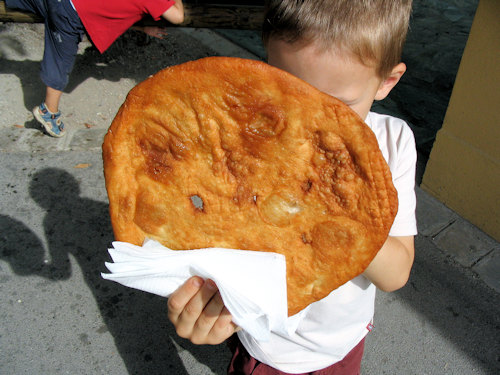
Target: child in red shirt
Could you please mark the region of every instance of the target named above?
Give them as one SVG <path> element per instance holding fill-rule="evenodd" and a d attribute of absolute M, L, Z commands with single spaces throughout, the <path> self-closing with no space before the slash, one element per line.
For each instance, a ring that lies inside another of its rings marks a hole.
<path fill-rule="evenodd" d="M 43 17 L 45 21 L 45 43 L 44 54 L 41 66 L 41 78 L 46 86 L 46 94 L 44 102 L 33 109 L 33 114 L 50 136 L 59 137 L 66 135 L 59 108 L 59 104 L 62 93 L 67 84 L 77 53 L 79 43 L 82 39 L 83 34 L 87 32 L 94 45 L 102 53 L 122 34 L 145 15 L 149 14 L 155 20 L 162 18 L 174 24 L 182 23 L 184 19 L 184 12 L 182 0 L 51 0 L 45 1 L 27 0 L 6 0 L 6 6 L 35 13 Z M 155 27 L 143 28 L 148 35 L 159 37 L 163 35 L 160 28 Z"/>

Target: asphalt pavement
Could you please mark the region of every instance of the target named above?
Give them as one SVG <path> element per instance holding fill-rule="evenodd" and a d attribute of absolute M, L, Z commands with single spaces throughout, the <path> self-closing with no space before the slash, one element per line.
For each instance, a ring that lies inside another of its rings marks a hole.
<path fill-rule="evenodd" d="M 99 275 L 109 258 L 106 251 L 113 239 L 109 219 L 101 156 L 102 139 L 116 111 L 130 88 L 156 70 L 158 62 L 148 59 L 148 70 L 136 67 L 142 53 L 121 55 L 121 49 L 128 41 L 119 42 L 107 57 L 96 55 L 84 41 L 75 69 L 77 77 L 63 100 L 62 106 L 68 115 L 68 135 L 58 140 L 44 135 L 28 112 L 37 102 L 42 86 L 37 81 L 37 64 L 41 58 L 40 26 L 0 25 L 0 40 L 4 41 L 0 62 L 0 108 L 2 112 L 0 150 L 0 374 L 224 374 L 230 353 L 225 346 L 195 346 L 177 336 L 166 318 L 166 300 L 101 279 Z M 416 239 L 416 259 L 409 282 L 403 289 L 393 293 L 378 292 L 376 301 L 375 328 L 368 336 L 363 365 L 363 374 L 500 374 L 500 244 L 438 201 L 417 187 L 419 233 Z M 254 50 L 212 29 L 171 29 L 168 40 L 146 44 L 143 57 L 162 47 L 169 65 L 209 55 L 225 55 L 261 59 L 260 49 Z M 125 64 L 121 58 L 136 61 L 136 65 Z M 254 34 L 241 35 L 248 42 Z M 27 39 L 21 41 L 20 30 Z"/>

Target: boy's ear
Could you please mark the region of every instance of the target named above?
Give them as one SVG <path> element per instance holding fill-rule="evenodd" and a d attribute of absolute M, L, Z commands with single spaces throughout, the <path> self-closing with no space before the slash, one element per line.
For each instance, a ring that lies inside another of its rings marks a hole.
<path fill-rule="evenodd" d="M 385 98 L 400 80 L 402 76 L 406 71 L 406 65 L 403 63 L 399 63 L 394 67 L 387 78 L 381 82 L 380 86 L 375 96 L 375 100 L 381 100 Z"/>

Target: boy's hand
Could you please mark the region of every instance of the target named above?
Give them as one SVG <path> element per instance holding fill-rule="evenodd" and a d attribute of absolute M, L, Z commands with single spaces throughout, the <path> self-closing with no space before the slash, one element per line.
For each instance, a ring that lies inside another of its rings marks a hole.
<path fill-rule="evenodd" d="M 223 342 L 239 329 L 232 321 L 232 317 L 224 305 L 216 284 L 211 280 L 204 280 L 199 277 L 195 276 L 189 279 L 170 296 L 168 300 L 168 317 L 175 327 L 177 334 L 181 337 L 189 339 L 193 344 L 208 344 L 215 345 Z"/>
<path fill-rule="evenodd" d="M 142 31 L 149 36 L 161 39 L 168 34 L 164 28 L 155 26 L 146 26 L 141 29 L 141 31 Z"/>
<path fill-rule="evenodd" d="M 165 28 L 156 26 L 145 26 L 135 25 L 130 28 L 133 30 L 140 31 L 148 35 L 149 36 L 161 39 L 168 34 Z"/>

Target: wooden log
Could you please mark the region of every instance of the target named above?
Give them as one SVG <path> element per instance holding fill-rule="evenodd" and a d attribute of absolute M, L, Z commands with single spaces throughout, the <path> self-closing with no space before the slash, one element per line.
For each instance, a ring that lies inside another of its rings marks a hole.
<path fill-rule="evenodd" d="M 185 3 L 185 21 L 180 26 L 198 28 L 223 28 L 236 29 L 261 30 L 263 15 L 263 6 L 259 5 L 234 5 L 230 4 L 226 5 L 208 4 L 210 3 L 203 4 L 199 3 L 193 4 Z M 6 8 L 4 0 L 0 1 L 0 22 L 38 23 L 43 22 L 43 18 L 31 13 Z M 155 21 L 147 18 L 140 22 L 143 25 L 164 25 L 173 26 L 166 21 Z"/>
<path fill-rule="evenodd" d="M 260 6 L 211 5 L 210 4 L 196 5 L 185 4 L 185 20 L 181 26 L 192 27 L 219 28 L 261 30 L 262 25 L 264 8 Z"/>
<path fill-rule="evenodd" d="M 6 8 L 5 1 L 0 1 L 0 22 L 8 22 L 31 23 L 36 23 L 43 22 L 43 18 L 42 18 L 35 14 L 26 12 L 22 12 Z"/>

